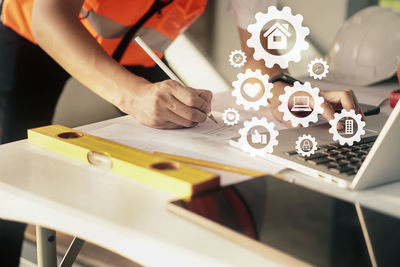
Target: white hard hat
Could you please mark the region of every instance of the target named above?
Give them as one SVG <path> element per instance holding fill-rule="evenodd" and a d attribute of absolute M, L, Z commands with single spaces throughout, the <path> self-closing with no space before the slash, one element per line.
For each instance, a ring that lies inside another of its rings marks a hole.
<path fill-rule="evenodd" d="M 338 33 L 326 59 L 329 65 L 329 73 L 325 80 L 334 81 L 340 83 L 354 85 L 369 85 L 393 77 L 397 70 L 400 57 L 400 12 L 392 8 L 377 6 L 373 6 L 364 9 L 356 13 L 345 22 Z"/>

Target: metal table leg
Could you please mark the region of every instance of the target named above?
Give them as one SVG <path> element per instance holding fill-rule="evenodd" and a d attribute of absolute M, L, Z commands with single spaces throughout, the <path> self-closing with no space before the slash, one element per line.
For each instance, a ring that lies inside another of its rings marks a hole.
<path fill-rule="evenodd" d="M 77 237 L 75 237 L 71 243 L 65 255 L 60 264 L 60 267 L 71 267 L 73 264 L 80 250 L 84 243 L 84 240 L 80 239 Z"/>
<path fill-rule="evenodd" d="M 53 267 L 57 266 L 56 240 L 56 232 L 52 230 L 36 225 L 37 252 L 38 267 Z"/>

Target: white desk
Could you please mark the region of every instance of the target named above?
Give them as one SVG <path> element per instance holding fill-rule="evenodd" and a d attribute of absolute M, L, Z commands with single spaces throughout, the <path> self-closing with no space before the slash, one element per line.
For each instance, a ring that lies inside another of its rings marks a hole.
<path fill-rule="evenodd" d="M 37 224 L 81 237 L 144 265 L 160 266 L 171 265 L 177 266 L 242 265 L 263 266 L 269 262 L 265 258 L 168 212 L 165 208 L 166 202 L 174 198 L 174 196 L 98 169 L 52 153 L 52 157 L 47 156 L 43 152 L 30 147 L 26 140 L 0 146 L 0 217 L 2 218 Z M 101 127 L 119 120 L 116 119 L 80 128 L 86 131 Z"/>
<path fill-rule="evenodd" d="M 0 218 L 36 224 L 77 236 L 106 248 L 144 265 L 204 266 L 217 265 L 262 266 L 274 264 L 270 260 L 168 212 L 164 207 L 174 196 L 106 172 L 51 152 L 46 152 L 29 146 L 26 140 L 0 146 Z M 393 215 L 400 218 L 400 182 L 360 192 L 351 192 L 333 187 L 292 171 L 287 171 L 285 177 L 296 177 L 296 182 L 340 198 L 357 201 L 364 205 Z M 79 128 L 84 131 L 91 131 L 118 122 L 123 117 Z"/>

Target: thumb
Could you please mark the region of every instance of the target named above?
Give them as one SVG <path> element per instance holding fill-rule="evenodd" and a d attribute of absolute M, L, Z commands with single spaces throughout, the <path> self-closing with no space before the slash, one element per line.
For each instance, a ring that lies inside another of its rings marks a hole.
<path fill-rule="evenodd" d="M 256 135 L 260 135 L 257 129 L 256 129 L 254 134 Z"/>

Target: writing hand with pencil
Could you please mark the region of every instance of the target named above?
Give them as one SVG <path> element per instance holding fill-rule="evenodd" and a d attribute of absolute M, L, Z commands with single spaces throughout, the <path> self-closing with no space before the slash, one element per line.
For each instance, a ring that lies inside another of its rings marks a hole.
<path fill-rule="evenodd" d="M 211 110 L 211 105 L 212 93 L 208 90 L 195 89 L 181 85 L 179 82 L 171 80 L 162 81 L 154 84 L 143 80 L 143 84 L 140 85 L 127 91 L 127 95 L 123 99 L 125 100 L 118 106 L 122 111 L 132 116 L 146 126 L 163 129 L 174 129 L 188 127 L 193 127 L 207 119 L 207 115 Z"/>
<path fill-rule="evenodd" d="M 211 104 L 212 94 L 210 90 L 194 89 L 185 85 L 166 64 L 165 65 L 144 41 L 141 37 L 137 36 L 135 40 L 137 43 L 172 80 L 164 81 L 146 86 L 142 86 L 135 95 L 140 96 L 135 98 L 133 105 L 127 106 L 133 110 L 130 114 L 143 124 L 154 128 L 173 129 L 187 127 L 193 127 L 209 118 L 216 123 L 217 122 L 211 113 Z"/>

